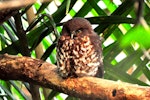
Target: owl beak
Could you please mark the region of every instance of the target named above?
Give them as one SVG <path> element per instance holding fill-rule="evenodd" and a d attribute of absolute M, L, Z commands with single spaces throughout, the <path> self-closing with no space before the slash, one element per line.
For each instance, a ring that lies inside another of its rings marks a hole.
<path fill-rule="evenodd" d="M 71 34 L 71 38 L 73 39 L 75 34 L 77 33 L 74 31 L 72 31 Z"/>

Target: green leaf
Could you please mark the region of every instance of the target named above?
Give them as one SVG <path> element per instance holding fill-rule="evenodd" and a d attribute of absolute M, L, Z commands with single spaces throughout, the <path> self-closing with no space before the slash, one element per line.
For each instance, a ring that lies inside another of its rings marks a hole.
<path fill-rule="evenodd" d="M 139 25 L 137 26 L 136 26 L 129 30 L 122 39 L 121 47 L 122 46 L 127 46 L 131 44 L 131 43 L 135 43 L 136 41 L 141 47 L 145 46 L 143 47 L 149 48 L 150 46 L 150 29 L 145 29 L 143 26 Z"/>
<path fill-rule="evenodd" d="M 43 10 L 44 12 L 44 10 L 50 3 L 51 2 L 47 2 L 43 3 L 37 11 L 36 15 L 40 14 Z"/>
<path fill-rule="evenodd" d="M 11 87 L 12 93 L 15 93 L 13 94 L 17 95 L 18 98 L 22 100 L 24 99 L 27 100 L 28 99 L 23 92 L 18 86 L 21 84 L 10 80 L 10 82 L 9 80 L 10 84 L 14 87 Z"/>
<path fill-rule="evenodd" d="M 67 0 L 66 9 L 66 14 L 68 14 L 70 6 L 71 0 Z"/>
<path fill-rule="evenodd" d="M 49 95 L 48 98 L 48 100 L 52 100 L 55 96 L 61 94 L 58 92 L 53 90 Z"/>

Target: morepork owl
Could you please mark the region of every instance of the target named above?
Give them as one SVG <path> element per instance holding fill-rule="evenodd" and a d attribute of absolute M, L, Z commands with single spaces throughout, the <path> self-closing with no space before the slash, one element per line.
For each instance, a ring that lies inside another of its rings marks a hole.
<path fill-rule="evenodd" d="M 63 78 L 74 77 L 93 76 L 98 77 L 102 77 L 103 75 L 103 68 L 102 53 L 101 42 L 100 38 L 93 30 L 91 25 L 89 21 L 83 18 L 73 18 L 65 23 L 63 26 L 61 37 L 59 38 L 57 46 L 57 61 L 58 71 L 61 77 Z"/>

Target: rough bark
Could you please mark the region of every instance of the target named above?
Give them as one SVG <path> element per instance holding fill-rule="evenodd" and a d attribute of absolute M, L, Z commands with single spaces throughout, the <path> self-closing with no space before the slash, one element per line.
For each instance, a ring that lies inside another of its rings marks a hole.
<path fill-rule="evenodd" d="M 0 25 L 5 21 L 9 19 L 10 17 L 15 15 L 18 11 L 20 9 L 28 6 L 33 4 L 38 1 L 42 3 L 46 2 L 50 2 L 53 0 L 1 0 L 3 1 L 0 0 Z"/>
<path fill-rule="evenodd" d="M 149 100 L 150 96 L 150 87 L 136 85 L 122 82 L 117 82 L 98 78 L 92 77 L 73 78 L 63 79 L 58 75 L 57 70 L 57 66 L 51 64 L 43 61 L 41 60 L 35 59 L 28 57 L 23 57 L 11 56 L 6 54 L 0 56 L 0 78 L 4 80 L 18 80 L 25 81 L 31 83 L 36 84 L 53 89 L 57 91 L 65 93 L 72 96 L 78 97 L 83 99 L 96 100 L 94 99 L 103 100 Z"/>
<path fill-rule="evenodd" d="M 38 1 L 42 3 L 46 2 L 50 2 L 53 0 L 2 0 L 4 1 L 0 1 L 0 10 L 8 9 L 19 8 L 25 7 L 29 5 L 31 5 Z"/>

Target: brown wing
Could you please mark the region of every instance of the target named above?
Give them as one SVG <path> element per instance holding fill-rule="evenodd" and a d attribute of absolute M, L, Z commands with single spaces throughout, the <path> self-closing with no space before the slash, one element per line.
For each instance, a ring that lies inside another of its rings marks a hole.
<path fill-rule="evenodd" d="M 98 69 L 98 73 L 97 71 L 96 77 L 103 77 L 104 71 L 103 64 L 103 60 L 102 49 L 101 45 L 103 44 L 101 44 L 100 35 L 99 37 L 96 33 L 92 32 L 94 33 L 89 35 L 91 36 L 89 36 L 92 44 L 93 44 L 94 48 L 98 58 L 98 62 L 100 63 Z"/>

